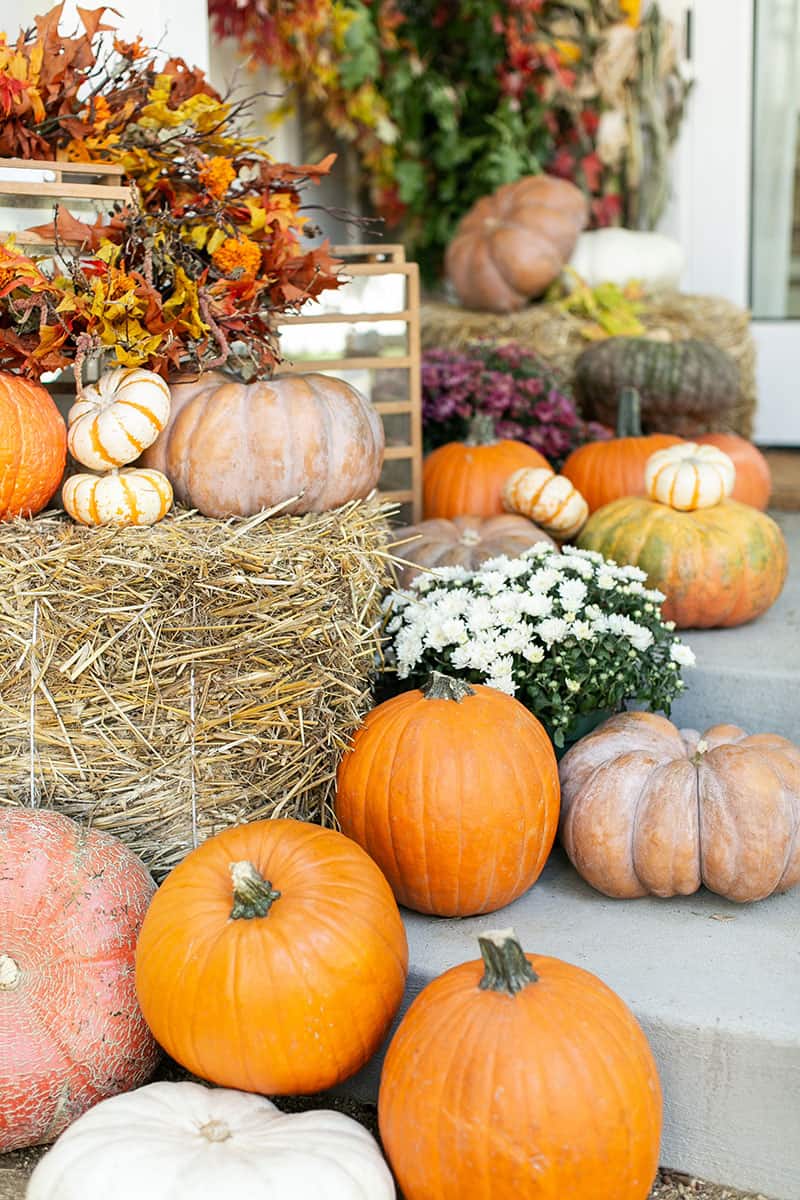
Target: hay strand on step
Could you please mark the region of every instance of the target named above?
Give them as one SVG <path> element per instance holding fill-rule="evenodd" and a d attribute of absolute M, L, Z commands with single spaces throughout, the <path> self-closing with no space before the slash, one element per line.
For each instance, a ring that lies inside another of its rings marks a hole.
<path fill-rule="evenodd" d="M 321 515 L 218 521 L 180 512 L 149 529 L 83 529 L 53 513 L 0 526 L 0 804 L 49 806 L 123 837 L 159 876 L 200 840 L 232 823 L 279 815 L 329 822 L 331 797 L 339 755 L 369 704 L 368 682 L 377 651 L 375 628 L 387 575 L 386 522 L 390 507 L 367 501 Z"/>

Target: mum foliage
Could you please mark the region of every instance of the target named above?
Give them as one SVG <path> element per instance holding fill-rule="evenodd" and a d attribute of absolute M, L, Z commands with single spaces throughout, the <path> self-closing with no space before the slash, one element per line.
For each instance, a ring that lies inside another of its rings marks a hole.
<path fill-rule="evenodd" d="M 78 10 L 83 30 L 72 37 L 60 35 L 61 4 L 21 32 L 12 46 L 0 35 L 0 151 L 8 156 L 121 164 L 134 186 L 131 202 L 89 226 L 59 208 L 53 223 L 36 229 L 58 244 L 55 260 L 21 255 L 11 243 L 0 247 L 0 365 L 35 377 L 73 362 L 78 372 L 85 356 L 108 350 L 124 365 L 146 364 L 155 370 L 211 368 L 234 358 L 254 373 L 268 373 L 278 360 L 276 318 L 340 283 L 327 245 L 306 249 L 300 238 L 314 231 L 302 209 L 301 189 L 327 173 L 335 155 L 312 167 L 277 164 L 246 130 L 247 104 L 219 94 L 200 72 L 176 57 L 160 63 L 154 50 L 115 38 L 110 48 L 103 38 L 105 9 Z"/>
<path fill-rule="evenodd" d="M 440 568 L 431 574 L 417 576 L 408 590 L 392 593 L 386 600 L 391 651 L 400 678 L 423 679 L 432 669 L 491 686 L 515 696 L 540 719 L 559 747 L 579 716 L 620 708 L 629 700 L 669 713 L 671 702 L 684 687 L 679 668 L 694 665 L 694 653 L 674 634 L 674 625 L 661 619 L 662 593 L 645 587 L 646 573 L 633 566 L 620 566 L 596 553 L 565 546 L 562 553 L 547 543 L 538 543 L 517 558 L 497 557 L 470 573 L 459 567 Z"/>

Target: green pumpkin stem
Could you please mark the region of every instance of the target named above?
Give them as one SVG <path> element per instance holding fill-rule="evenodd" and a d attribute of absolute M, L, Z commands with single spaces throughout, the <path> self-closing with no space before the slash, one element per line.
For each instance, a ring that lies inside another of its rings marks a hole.
<path fill-rule="evenodd" d="M 641 399 L 638 391 L 633 388 L 625 388 L 620 391 L 618 402 L 616 435 L 620 438 L 625 437 L 642 437 L 641 416 Z"/>
<path fill-rule="evenodd" d="M 246 860 L 230 863 L 230 869 L 233 885 L 233 905 L 230 915 L 231 919 L 249 919 L 267 916 L 274 901 L 281 897 L 281 893 L 273 889 L 270 882 L 266 881 L 254 865 Z"/>
<path fill-rule="evenodd" d="M 432 671 L 428 680 L 422 689 L 423 696 L 428 700 L 436 699 L 453 701 L 457 703 L 476 694 L 473 688 L 464 681 L 447 675 L 437 671 Z"/>
<path fill-rule="evenodd" d="M 538 982 L 538 977 L 523 951 L 513 929 L 505 929 L 484 934 L 478 938 L 481 953 L 485 967 L 485 972 L 479 984 L 480 989 L 494 991 L 513 996 L 531 984 Z"/>
<path fill-rule="evenodd" d="M 496 443 L 497 439 L 493 417 L 486 413 L 480 412 L 475 414 L 470 422 L 466 444 L 473 446 L 491 445 Z"/>

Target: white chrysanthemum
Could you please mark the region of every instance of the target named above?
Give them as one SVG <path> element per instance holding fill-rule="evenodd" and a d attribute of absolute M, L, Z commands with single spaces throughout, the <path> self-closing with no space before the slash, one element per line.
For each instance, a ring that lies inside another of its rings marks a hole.
<path fill-rule="evenodd" d="M 659 605 L 665 601 L 666 595 L 658 589 L 646 589 L 643 593 L 646 599 L 651 601 Z"/>
<path fill-rule="evenodd" d="M 551 645 L 564 639 L 567 635 L 569 631 L 569 627 L 566 621 L 561 618 L 553 617 L 549 617 L 539 623 L 536 629 L 536 633 L 547 645 Z"/>
<path fill-rule="evenodd" d="M 596 581 L 598 587 L 604 590 L 610 590 L 614 588 L 616 584 L 616 580 L 610 569 L 606 568 L 599 571 Z"/>
<path fill-rule="evenodd" d="M 468 627 L 472 632 L 477 633 L 492 628 L 496 623 L 496 616 L 490 598 L 485 596 L 472 596 L 465 615 Z"/>
<path fill-rule="evenodd" d="M 483 571 L 475 579 L 483 592 L 488 595 L 494 596 L 503 591 L 506 585 L 506 581 L 504 575 L 499 571 Z"/>
<path fill-rule="evenodd" d="M 586 584 L 580 579 L 563 579 L 558 588 L 557 594 L 565 610 L 575 613 L 580 610 L 586 600 L 587 592 Z"/>
<path fill-rule="evenodd" d="M 398 615 L 389 621 L 386 627 L 387 632 L 390 634 L 396 633 L 404 624 L 402 616 Z"/>
<path fill-rule="evenodd" d="M 602 563 L 605 561 L 599 552 L 581 548 L 570 546 L 561 549 L 571 557 L 575 557 L 582 558 L 593 563 Z"/>
<path fill-rule="evenodd" d="M 521 558 L 515 558 L 508 561 L 507 565 L 504 569 L 504 573 L 508 579 L 513 580 L 519 579 L 522 575 L 527 574 L 530 569 L 530 565 Z"/>
<path fill-rule="evenodd" d="M 551 615 L 553 607 L 553 602 L 551 597 L 543 594 L 534 592 L 521 595 L 519 604 L 520 610 L 524 615 L 538 619 L 544 618 Z"/>
<path fill-rule="evenodd" d="M 417 665 L 423 653 L 423 642 L 421 637 L 414 629 L 404 628 L 397 635 L 395 642 L 395 650 L 397 661 L 399 678 L 406 678 L 413 667 Z"/>
<path fill-rule="evenodd" d="M 535 543 L 529 547 L 522 553 L 521 557 L 528 558 L 538 559 L 547 557 L 558 552 L 549 542 L 542 541 Z"/>
<path fill-rule="evenodd" d="M 681 666 L 691 667 L 696 665 L 696 656 L 689 646 L 681 642 L 675 641 L 670 648 L 670 659 Z"/>
<path fill-rule="evenodd" d="M 498 635 L 496 641 L 498 653 L 505 654 L 512 654 L 521 653 L 531 643 L 530 631 L 526 624 L 519 624 Z"/>
<path fill-rule="evenodd" d="M 499 622 L 506 624 L 517 622 L 522 611 L 521 604 L 523 593 L 512 590 L 507 590 L 492 597 L 491 604 Z"/>
<path fill-rule="evenodd" d="M 485 572 L 494 573 L 498 573 L 506 576 L 513 560 L 506 555 L 501 555 L 485 560 L 481 565 L 477 574 L 481 575 Z"/>
<path fill-rule="evenodd" d="M 532 574 L 528 584 L 531 591 L 537 591 L 547 595 L 560 581 L 560 577 L 558 572 L 548 565 L 539 569 Z"/>
<path fill-rule="evenodd" d="M 442 566 L 434 569 L 434 573 L 435 577 L 434 582 L 439 581 L 466 581 L 469 577 L 469 572 L 464 568 L 460 566 Z"/>
<path fill-rule="evenodd" d="M 626 579 L 634 581 L 645 582 L 647 578 L 646 572 L 634 565 L 626 565 L 619 569 L 620 575 Z"/>
<path fill-rule="evenodd" d="M 573 694 L 577 694 L 581 690 L 581 685 L 579 681 L 567 677 L 565 680 L 567 691 Z"/>
<path fill-rule="evenodd" d="M 542 662 L 544 658 L 544 650 L 538 643 L 530 642 L 522 652 L 524 658 L 529 662 L 533 664 L 537 664 Z"/>
<path fill-rule="evenodd" d="M 594 574 L 594 568 L 592 563 L 583 558 L 574 557 L 571 555 L 565 555 L 564 558 L 569 569 L 575 572 L 584 579 L 590 579 Z"/>
<path fill-rule="evenodd" d="M 594 636 L 594 630 L 592 625 L 589 621 L 581 620 L 576 620 L 571 627 L 571 634 L 579 641 L 591 640 Z"/>
<path fill-rule="evenodd" d="M 498 657 L 494 662 L 487 681 L 487 685 L 512 696 L 516 694 L 516 685 L 513 678 L 513 660 L 509 657 Z"/>
<path fill-rule="evenodd" d="M 651 631 L 625 615 L 613 613 L 607 619 L 609 629 L 614 633 L 625 638 L 630 642 L 634 649 L 641 652 L 649 648 L 654 639 Z"/>
<path fill-rule="evenodd" d="M 469 658 L 469 667 L 477 672 L 487 673 L 492 669 L 497 658 L 497 654 L 494 639 L 481 639 L 468 643 L 471 651 Z"/>
<path fill-rule="evenodd" d="M 458 588 L 443 592 L 440 598 L 436 600 L 435 608 L 437 613 L 443 618 L 454 618 L 463 616 L 468 610 L 471 602 L 471 593 L 463 589 Z"/>

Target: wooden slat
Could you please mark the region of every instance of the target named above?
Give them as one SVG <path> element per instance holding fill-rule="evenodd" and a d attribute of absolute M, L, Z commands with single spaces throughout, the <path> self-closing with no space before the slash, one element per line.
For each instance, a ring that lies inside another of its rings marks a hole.
<path fill-rule="evenodd" d="M 412 364 L 411 356 L 393 356 L 384 358 L 377 355 L 377 357 L 301 360 L 291 363 L 283 363 L 280 367 L 280 373 L 327 372 L 335 372 L 352 370 L 392 369 L 409 368 Z"/>
<path fill-rule="evenodd" d="M 381 323 L 393 321 L 409 322 L 411 315 L 407 308 L 390 313 L 334 313 L 312 314 L 306 316 L 302 314 L 280 318 L 279 328 L 292 325 L 327 324 Z"/>
<path fill-rule="evenodd" d="M 378 413 L 382 415 L 399 414 L 406 414 L 412 412 L 412 405 L 410 400 L 403 400 L 401 401 L 380 401 L 374 402 L 374 407 Z"/>
<path fill-rule="evenodd" d="M 103 201 L 130 199 L 130 191 L 125 187 L 99 184 L 85 184 L 65 182 L 40 182 L 36 181 L 22 182 L 0 180 L 0 195 L 14 195 L 32 197 L 49 197 L 63 200 L 74 199 L 83 199 Z"/>
<path fill-rule="evenodd" d="M 60 180 L 65 175 L 82 175 L 99 179 L 122 179 L 125 173 L 123 168 L 120 164 L 112 163 L 94 163 L 41 160 L 28 160 L 16 158 L 0 158 L 0 169 L 49 171 L 55 173 L 55 179 Z"/>
<path fill-rule="evenodd" d="M 412 483 L 413 517 L 414 522 L 421 520 L 423 515 L 422 502 L 422 470 L 423 448 L 422 421 L 421 358 L 420 333 L 420 282 L 418 264 L 409 264 L 412 268 L 408 276 L 406 304 L 412 315 L 408 328 L 408 346 L 411 362 L 409 378 L 411 410 L 410 421 L 411 426 L 410 437 L 414 452 L 412 460 Z"/>
<path fill-rule="evenodd" d="M 344 263 L 342 274 L 350 276 L 364 276 L 397 275 L 410 275 L 410 268 L 416 264 L 397 262 L 380 262 L 376 263 L 357 262 L 353 263 Z"/>
<path fill-rule="evenodd" d="M 413 490 L 408 489 L 406 490 L 384 491 L 379 492 L 381 499 L 390 502 L 415 502 L 415 495 Z M 415 520 L 419 519 L 415 516 Z"/>
<path fill-rule="evenodd" d="M 384 453 L 384 459 L 388 461 L 391 460 L 400 460 L 412 458 L 414 454 L 414 447 L 410 445 L 399 445 L 397 446 L 386 446 Z"/>
<path fill-rule="evenodd" d="M 386 243 L 386 245 L 376 244 L 363 244 L 337 245 L 332 247 L 331 251 L 334 256 L 340 258 L 366 256 L 370 262 L 375 262 L 381 257 L 387 257 L 396 262 L 401 263 L 405 262 L 405 247 L 401 244 Z"/>

